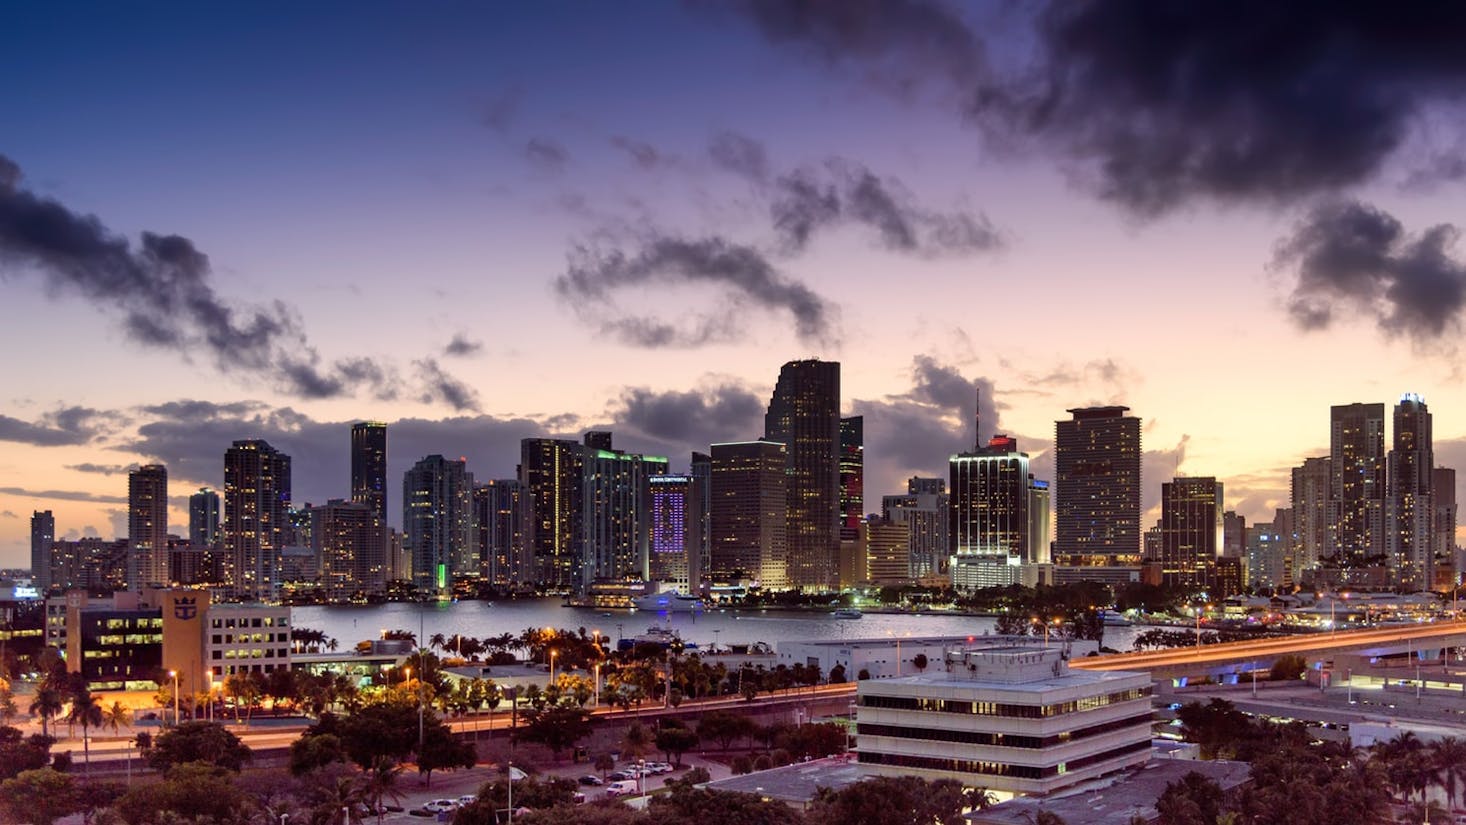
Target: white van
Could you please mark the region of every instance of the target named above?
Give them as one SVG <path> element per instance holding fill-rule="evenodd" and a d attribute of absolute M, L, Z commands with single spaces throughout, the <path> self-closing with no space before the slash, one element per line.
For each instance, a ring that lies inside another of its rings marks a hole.
<path fill-rule="evenodd" d="M 610 783 L 606 786 L 605 795 L 608 797 L 616 797 L 626 795 L 634 795 L 638 792 L 637 782 L 633 780 L 623 780 Z"/>

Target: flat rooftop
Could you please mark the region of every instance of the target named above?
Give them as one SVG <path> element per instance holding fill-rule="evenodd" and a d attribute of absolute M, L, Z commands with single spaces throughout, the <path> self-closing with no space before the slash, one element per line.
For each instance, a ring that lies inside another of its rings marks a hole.
<path fill-rule="evenodd" d="M 879 686 L 896 685 L 912 685 L 958 687 L 972 689 L 1018 690 L 1027 691 L 1081 687 L 1131 679 L 1136 676 L 1150 676 L 1143 671 L 1104 671 L 1070 670 L 1059 675 L 1015 681 L 998 678 L 984 678 L 981 671 L 969 676 L 965 673 L 949 673 L 939 670 L 911 676 L 906 676 L 858 682 L 860 686 L 871 685 L 873 693 L 879 693 Z"/>
<path fill-rule="evenodd" d="M 1031 647 L 1032 637 L 973 634 L 967 635 L 877 637 L 846 639 L 821 639 L 780 641 L 777 646 L 794 645 L 836 648 L 893 648 L 898 642 L 902 645 L 941 645 L 985 647 L 1007 645 L 1021 647 Z M 1031 644 L 1025 645 L 1024 640 L 1028 640 Z"/>
<path fill-rule="evenodd" d="M 1067 822 L 1085 825 L 1129 825 L 1133 817 L 1139 815 L 1152 822 L 1158 815 L 1154 805 L 1168 784 L 1180 781 L 1186 774 L 1195 771 L 1215 781 L 1225 790 L 1236 788 L 1248 780 L 1250 765 L 1244 762 L 1155 759 L 1143 766 L 1079 785 L 1047 798 L 1019 797 L 986 810 L 969 814 L 966 819 L 974 825 L 1031 825 L 1040 810 L 1055 814 Z"/>
<path fill-rule="evenodd" d="M 873 775 L 853 759 L 843 756 L 834 756 L 736 776 L 707 783 L 705 787 L 716 790 L 756 794 L 771 799 L 802 806 L 813 800 L 821 787 L 839 790 Z"/>

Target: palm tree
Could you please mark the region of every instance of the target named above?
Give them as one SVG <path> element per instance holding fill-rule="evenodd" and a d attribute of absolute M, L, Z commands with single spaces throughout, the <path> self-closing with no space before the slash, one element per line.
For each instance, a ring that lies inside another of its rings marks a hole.
<path fill-rule="evenodd" d="M 984 811 L 996 804 L 997 800 L 996 796 L 986 788 L 978 787 L 969 789 L 964 792 L 964 801 L 969 809 L 975 811 Z"/>
<path fill-rule="evenodd" d="M 130 727 L 133 720 L 133 712 L 120 701 L 114 701 L 111 705 L 103 708 L 101 726 L 109 728 L 113 731 L 114 735 L 118 733 L 120 728 L 124 726 Z"/>
<path fill-rule="evenodd" d="M 396 803 L 401 801 L 404 795 L 398 783 L 402 769 L 401 765 L 386 757 L 379 756 L 373 760 L 362 776 L 362 788 L 365 795 L 371 802 L 376 811 L 379 825 L 382 821 L 383 809 L 382 801 L 385 797 Z"/>
<path fill-rule="evenodd" d="M 1455 809 L 1457 785 L 1466 781 L 1466 739 L 1458 737 L 1447 737 L 1432 742 L 1426 747 L 1433 764 L 1435 781 L 1445 790 L 1449 809 Z"/>
<path fill-rule="evenodd" d="M 430 638 L 428 642 L 429 647 L 441 650 L 446 648 L 447 638 L 441 633 L 435 633 Z"/>
<path fill-rule="evenodd" d="M 9 687 L 0 688 L 0 723 L 8 726 L 13 719 L 19 715 L 19 710 L 16 704 L 13 692 Z"/>
<path fill-rule="evenodd" d="M 89 775 L 89 728 L 95 726 L 101 726 L 103 722 L 103 712 L 96 699 L 89 691 L 85 690 L 73 697 L 70 711 L 67 717 L 68 723 L 79 723 L 83 729 L 84 750 L 86 771 Z"/>
<path fill-rule="evenodd" d="M 60 714 L 63 708 L 63 701 L 60 691 L 43 683 L 37 690 L 29 706 L 29 713 L 40 716 L 43 728 L 42 736 L 49 736 L 48 722 Z"/>

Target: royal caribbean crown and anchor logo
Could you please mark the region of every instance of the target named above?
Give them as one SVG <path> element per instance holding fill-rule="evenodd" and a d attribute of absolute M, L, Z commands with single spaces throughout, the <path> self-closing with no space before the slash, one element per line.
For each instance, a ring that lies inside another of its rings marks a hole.
<path fill-rule="evenodd" d="M 180 596 L 175 599 L 174 604 L 174 615 L 177 619 L 186 621 L 194 618 L 198 615 L 197 597 Z"/>

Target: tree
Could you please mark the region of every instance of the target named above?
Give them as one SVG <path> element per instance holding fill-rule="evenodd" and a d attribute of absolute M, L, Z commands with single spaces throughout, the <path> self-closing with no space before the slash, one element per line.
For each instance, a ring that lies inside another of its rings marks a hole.
<path fill-rule="evenodd" d="M 172 767 L 186 763 L 198 762 L 236 772 L 251 759 L 250 749 L 220 724 L 204 721 L 190 721 L 164 732 L 157 737 L 147 755 L 148 762 L 155 769 L 166 772 Z"/>
<path fill-rule="evenodd" d="M 88 775 L 90 770 L 89 747 L 89 731 L 91 727 L 101 726 L 103 719 L 103 713 L 94 696 L 88 690 L 84 689 L 73 697 L 71 709 L 67 716 L 67 722 L 81 725 L 83 729 L 84 753 L 86 768 Z"/>
<path fill-rule="evenodd" d="M 842 684 L 847 682 L 847 672 L 844 664 L 837 664 L 831 668 L 829 675 L 829 682 L 832 684 Z"/>
<path fill-rule="evenodd" d="M 50 760 L 50 746 L 54 741 L 51 737 L 35 734 L 29 737 L 24 737 L 20 729 L 4 725 L 0 730 L 0 779 L 12 778 L 24 771 L 41 768 L 47 765 Z"/>
<path fill-rule="evenodd" d="M 1435 782 L 1441 786 L 1446 793 L 1448 807 L 1452 809 L 1456 807 L 1457 788 L 1462 782 L 1466 782 L 1466 739 L 1458 737 L 1449 737 L 1432 741 L 1427 748 L 1432 764 Z"/>
<path fill-rule="evenodd" d="M 633 723 L 624 733 L 622 741 L 624 751 L 630 756 L 637 757 L 644 755 L 650 748 L 652 744 L 652 738 L 645 726 L 639 723 Z"/>
<path fill-rule="evenodd" d="M 857 822 L 867 825 L 905 825 L 935 823 L 942 825 L 963 825 L 962 809 L 963 803 L 961 784 L 952 780 L 927 781 L 914 777 L 877 777 L 850 785 L 838 791 L 822 790 L 811 805 L 808 817 L 809 825 L 846 825 Z"/>
<path fill-rule="evenodd" d="M 133 720 L 133 712 L 120 701 L 114 701 L 111 705 L 105 706 L 102 710 L 102 727 L 110 728 L 114 734 L 119 733 L 121 727 L 130 727 Z"/>
<path fill-rule="evenodd" d="M 540 743 L 549 747 L 557 762 L 563 750 L 574 745 L 589 735 L 592 723 L 590 714 L 579 706 L 551 705 L 540 708 L 530 707 L 522 713 L 523 723 L 515 732 L 515 737 L 520 740 Z"/>
<path fill-rule="evenodd" d="M 740 754 L 732 759 L 730 763 L 730 769 L 734 775 L 741 775 L 751 773 L 754 768 L 752 759 L 747 754 Z"/>
<path fill-rule="evenodd" d="M 725 752 L 736 739 L 752 735 L 755 724 L 748 716 L 722 711 L 709 711 L 698 720 L 697 730 L 701 738 L 717 741 Z"/>
<path fill-rule="evenodd" d="M 847 740 L 846 733 L 840 726 L 828 723 L 809 723 L 793 728 L 784 729 L 776 736 L 776 744 L 779 748 L 789 751 L 794 758 L 810 757 L 819 758 L 838 753 L 844 752 Z"/>
<path fill-rule="evenodd" d="M 1303 657 L 1296 655 L 1285 655 L 1278 658 L 1271 667 L 1268 678 L 1273 681 L 1291 681 L 1299 679 L 1307 669 L 1307 662 Z"/>
<path fill-rule="evenodd" d="M 77 786 L 75 796 L 77 809 L 82 813 L 84 825 L 89 825 L 98 810 L 109 808 L 126 793 L 127 788 L 124 784 L 113 781 L 88 781 Z"/>
<path fill-rule="evenodd" d="M 597 755 L 592 767 L 601 772 L 603 781 L 606 777 L 607 773 L 615 768 L 615 761 L 610 754 L 604 752 Z"/>
<path fill-rule="evenodd" d="M 652 823 L 737 823 L 741 825 L 804 825 L 806 817 L 786 804 L 776 801 L 766 801 L 752 794 L 709 790 L 678 785 L 668 794 L 655 796 L 648 805 Z M 864 824 L 865 820 L 858 818 L 842 825 Z"/>
<path fill-rule="evenodd" d="M 210 822 L 219 825 L 246 822 L 251 813 L 250 801 L 226 770 L 205 764 L 179 764 L 168 771 L 163 781 L 136 786 L 118 801 L 116 808 L 122 819 L 129 825 L 149 825 L 168 822 Z"/>
<path fill-rule="evenodd" d="M 37 689 L 29 706 L 29 712 L 33 715 L 40 717 L 42 725 L 42 736 L 49 736 L 49 721 L 60 715 L 63 708 L 63 698 L 61 692 L 56 688 L 43 683 Z"/>
<path fill-rule="evenodd" d="M 680 767 L 683 754 L 695 747 L 700 739 L 698 733 L 681 725 L 671 726 L 664 725 L 655 735 L 655 744 L 673 763 Z"/>
<path fill-rule="evenodd" d="M 471 743 L 456 740 L 445 725 L 438 724 L 425 730 L 423 742 L 417 750 L 415 759 L 420 774 L 425 776 L 427 785 L 430 786 L 432 771 L 437 770 L 454 770 L 458 768 L 472 768 L 477 760 L 477 754 Z"/>
<path fill-rule="evenodd" d="M 303 735 L 290 744 L 289 770 L 292 775 L 300 777 L 327 765 L 346 762 L 346 752 L 339 737 L 333 734 L 325 733 L 312 735 Z"/>
<path fill-rule="evenodd" d="M 12 691 L 8 686 L 0 687 L 0 724 L 8 726 L 19 714 L 19 710 Z"/>
<path fill-rule="evenodd" d="M 925 653 L 918 653 L 912 660 L 912 664 L 919 672 L 923 672 L 929 665 L 929 659 Z"/>
<path fill-rule="evenodd" d="M 383 799 L 390 799 L 395 802 L 400 802 L 404 795 L 400 787 L 401 765 L 391 759 L 383 757 L 376 760 L 363 774 L 363 790 L 377 812 L 378 822 L 382 821 Z"/>
<path fill-rule="evenodd" d="M 324 717 L 310 731 L 333 732 L 339 736 L 350 760 L 365 769 L 380 757 L 387 757 L 399 762 L 405 761 L 416 748 L 418 736 L 418 710 L 414 705 L 393 701 L 367 705 L 339 721 Z M 441 724 L 434 715 L 424 720 L 424 727 L 429 721 L 435 726 Z"/>
<path fill-rule="evenodd" d="M 22 772 L 15 777 L 0 782 L 0 810 L 5 811 L 10 822 L 32 825 L 51 825 L 59 819 L 79 810 L 79 801 L 74 781 L 70 776 L 48 768 L 40 768 Z"/>
<path fill-rule="evenodd" d="M 557 777 L 542 780 L 531 777 L 513 783 L 514 808 L 547 809 L 570 805 L 577 788 L 571 780 Z M 459 810 L 453 820 L 453 825 L 494 825 L 497 821 L 496 813 L 505 809 L 509 806 L 509 779 L 501 778 L 482 786 L 475 801 Z M 557 817 L 557 821 L 564 823 L 567 819 L 564 815 Z"/>
<path fill-rule="evenodd" d="M 1215 825 L 1221 810 L 1223 791 L 1216 782 L 1195 771 L 1190 771 L 1178 782 L 1169 783 L 1156 803 L 1159 825 Z"/>

